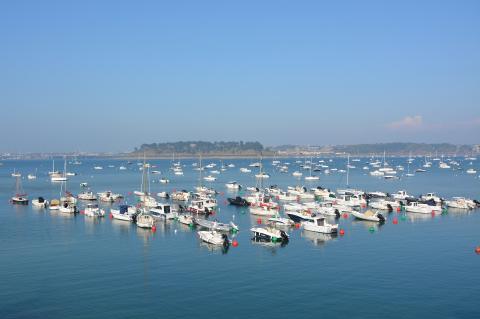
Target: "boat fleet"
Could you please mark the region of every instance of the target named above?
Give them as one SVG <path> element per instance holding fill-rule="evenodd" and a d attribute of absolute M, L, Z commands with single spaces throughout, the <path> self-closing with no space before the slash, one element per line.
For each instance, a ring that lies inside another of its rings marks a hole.
<path fill-rule="evenodd" d="M 339 221 L 341 216 L 371 223 L 385 224 L 391 212 L 435 215 L 445 213 L 448 209 L 471 210 L 480 207 L 480 203 L 476 200 L 458 196 L 447 199 L 441 197 L 434 193 L 426 193 L 415 197 L 403 189 L 391 194 L 379 191 L 370 192 L 350 188 L 331 190 L 325 187 L 289 186 L 284 189 L 274 184 L 264 188 L 263 182 L 271 176 L 263 171 L 262 161 L 240 168 L 241 173 L 251 172 L 251 168 L 259 168 L 258 173 L 254 175 L 257 182 L 255 186 L 246 187 L 233 180 L 223 184 L 226 190 L 237 195 L 225 199 L 225 204 L 241 207 L 258 223 L 250 229 L 251 238 L 256 242 L 262 242 L 286 244 L 290 239 L 289 232 L 296 228 L 309 232 L 332 235 L 340 234 Z M 34 207 L 69 214 L 79 213 L 91 218 L 101 218 L 108 216 L 113 220 L 132 223 L 138 227 L 155 231 L 159 222 L 174 221 L 199 229 L 197 233 L 199 240 L 208 244 L 226 248 L 235 242 L 235 236 L 240 230 L 233 220 L 223 222 L 217 219 L 218 204 L 217 197 L 221 192 L 203 185 L 202 181 L 216 180 L 215 174 L 235 166 L 231 164 L 215 169 L 216 164 L 210 163 L 204 167 L 201 163 L 192 166 L 199 172 L 198 185 L 191 190 L 176 190 L 169 193 L 165 191 L 154 194 L 150 191 L 150 174 L 159 175 L 160 171 L 150 171 L 151 165 L 144 161 L 141 165 L 141 188 L 131 193 L 136 197 L 136 205 L 130 205 L 124 202 L 124 196 L 110 191 L 94 193 L 86 182 L 79 184 L 82 190 L 76 197 L 66 189 L 67 173 L 65 160 L 63 174 L 55 170 L 54 165 L 49 175 L 52 182 L 62 181 L 59 199 L 39 197 L 30 201 Z M 29 201 L 21 186 L 21 174 L 15 171 L 12 176 L 16 178 L 16 193 L 11 199 L 12 204 L 28 205 Z M 379 161 L 368 164 L 377 169 L 369 175 L 393 176 L 399 168 L 395 170 L 389 167 L 384 158 L 383 164 Z M 304 160 L 301 168 L 309 171 L 308 177 L 319 177 L 311 172 L 320 170 L 316 162 Z M 178 162 L 174 162 L 171 169 L 175 175 L 183 175 L 184 166 Z M 288 164 L 273 160 L 272 165 L 284 173 L 288 171 Z M 111 207 L 109 211 L 99 206 L 98 202 L 119 204 L 115 207 Z M 346 170 L 354 169 L 357 161 L 348 159 Z M 302 178 L 303 173 L 296 169 L 292 175 L 297 181 Z M 210 175 L 203 177 L 202 172 L 207 168 L 211 169 Z M 321 163 L 324 173 L 329 168 Z M 304 179 L 308 181 L 316 181 L 316 178 Z M 79 200 L 84 208 L 79 210 Z"/>

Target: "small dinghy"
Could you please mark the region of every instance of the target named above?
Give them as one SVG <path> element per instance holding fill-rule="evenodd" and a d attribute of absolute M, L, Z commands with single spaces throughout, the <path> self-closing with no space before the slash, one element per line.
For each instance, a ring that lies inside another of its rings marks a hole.
<path fill-rule="evenodd" d="M 285 231 L 276 229 L 272 227 L 252 227 L 251 230 L 253 237 L 254 240 L 266 241 L 277 242 L 288 242 L 289 238 L 289 236 Z"/>
<path fill-rule="evenodd" d="M 351 211 L 353 212 L 351 214 L 358 219 L 364 220 L 377 222 L 384 223 L 386 220 L 384 216 L 380 213 L 378 211 L 376 212 L 371 211 L 373 210 L 368 210 L 363 213 L 355 211 Z"/>
<path fill-rule="evenodd" d="M 245 199 L 239 196 L 238 196 L 234 198 L 227 198 L 228 201 L 230 205 L 239 206 L 249 206 L 249 202 Z"/>
<path fill-rule="evenodd" d="M 198 235 L 201 240 L 207 243 L 215 245 L 222 245 L 223 247 L 227 247 L 231 244 L 226 234 L 223 234 L 213 230 L 214 231 L 198 231 Z"/>
<path fill-rule="evenodd" d="M 194 224 L 202 227 L 217 231 L 229 232 L 232 231 L 239 231 L 238 226 L 231 222 L 227 224 L 216 221 L 216 220 L 212 221 L 204 219 L 197 218 L 193 218 L 192 220 Z"/>

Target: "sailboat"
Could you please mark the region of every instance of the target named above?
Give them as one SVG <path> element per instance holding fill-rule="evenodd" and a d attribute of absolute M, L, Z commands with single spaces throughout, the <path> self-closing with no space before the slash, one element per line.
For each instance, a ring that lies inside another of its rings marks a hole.
<path fill-rule="evenodd" d="M 11 176 L 16 178 L 21 177 L 21 173 L 17 172 L 14 167 L 14 170 L 12 174 L 11 175 Z"/>
<path fill-rule="evenodd" d="M 37 178 L 37 169 L 35 169 L 35 174 L 28 174 L 27 177 L 29 180 L 33 180 Z"/>
<path fill-rule="evenodd" d="M 311 157 L 309 167 L 310 175 L 305 177 L 305 180 L 310 181 L 319 180 L 319 177 L 317 176 L 312 175 L 312 169 L 313 157 Z"/>
<path fill-rule="evenodd" d="M 266 173 L 264 173 L 262 169 L 263 169 L 262 159 L 260 159 L 259 172 L 259 173 L 255 175 L 256 178 L 261 179 L 265 179 L 270 178 L 270 175 Z"/>
<path fill-rule="evenodd" d="M 407 173 L 404 175 L 408 177 L 412 177 L 415 175 L 412 173 L 410 173 L 410 163 L 414 162 L 413 161 L 413 159 L 411 157 L 411 153 L 410 151 L 409 157 L 407 161 Z"/>
<path fill-rule="evenodd" d="M 16 176 L 16 193 L 11 199 L 11 203 L 13 204 L 28 205 L 29 200 L 28 200 L 27 196 L 28 195 L 23 192 L 23 189 L 21 185 L 21 178 L 20 176 Z"/>
<path fill-rule="evenodd" d="M 68 180 L 68 179 L 66 176 L 66 157 L 64 160 L 64 169 L 63 174 L 61 174 L 54 169 L 54 161 L 53 164 L 53 169 L 50 175 L 50 178 L 52 182 L 64 182 Z"/>

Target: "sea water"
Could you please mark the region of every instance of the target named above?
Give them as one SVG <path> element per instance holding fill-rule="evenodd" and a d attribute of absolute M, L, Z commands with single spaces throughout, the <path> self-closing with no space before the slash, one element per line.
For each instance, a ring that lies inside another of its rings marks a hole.
<path fill-rule="evenodd" d="M 255 167 L 250 174 L 240 173 L 239 168 L 248 166 L 253 159 L 223 160 L 236 165 L 217 176 L 217 181 L 203 184 L 219 191 L 217 198 L 219 205 L 214 217 L 224 222 L 232 220 L 241 228 L 235 237 L 239 245 L 226 251 L 201 243 L 195 230 L 173 221 L 159 223 L 156 232 L 137 228 L 134 224 L 105 218 L 95 219 L 79 215 L 68 215 L 27 206 L 10 205 L 9 200 L 14 193 L 15 179 L 10 175 L 14 170 L 22 172 L 22 184 L 30 199 L 40 196 L 50 199 L 60 197 L 60 184 L 50 182 L 48 176 L 52 162 L 47 160 L 4 161 L 0 168 L 0 318 L 252 318 L 302 318 L 325 317 L 374 318 L 480 318 L 480 255 L 474 254 L 475 247 L 480 245 L 480 211 L 452 211 L 442 216 L 387 213 L 387 222 L 380 226 L 343 217 L 336 221 L 346 234 L 335 237 L 312 233 L 293 228 L 288 231 L 292 239 L 285 246 L 252 242 L 249 230 L 258 220 L 245 209 L 226 205 L 226 199 L 239 194 L 226 191 L 225 183 L 234 180 L 245 186 L 255 186 Z M 436 162 L 428 172 L 393 180 L 372 177 L 362 168 L 368 159 L 362 159 L 349 173 L 349 187 L 371 191 L 395 192 L 404 189 L 414 196 L 433 191 L 443 197 L 462 196 L 480 199 L 479 176 L 466 174 L 465 169 L 479 166 L 457 158 L 464 170 L 439 169 Z M 129 165 L 123 160 L 101 159 L 82 159 L 82 165 L 68 165 L 67 170 L 78 174 L 69 178 L 66 188 L 74 194 L 81 192 L 80 183 L 85 182 L 96 192 L 108 190 L 123 194 L 127 203 L 136 204 L 132 191 L 140 189 L 141 173 L 136 162 Z M 191 190 L 198 184 L 199 174 L 191 165 L 198 160 L 182 160 L 184 176 L 176 176 L 169 170 L 171 160 L 151 160 L 162 175 L 150 175 L 150 186 L 153 193 L 185 189 Z M 300 170 L 295 158 L 281 159 L 292 163 L 288 173 L 280 173 L 268 160 L 264 160 L 264 170 L 272 176 L 263 183 L 282 187 L 304 185 L 309 188 L 319 186 L 335 189 L 346 187 L 346 173 L 319 174 L 321 180 L 308 183 L 291 175 L 294 170 Z M 331 162 L 324 160 L 331 168 L 346 169 L 346 158 L 337 158 Z M 406 158 L 388 159 L 393 166 L 400 164 L 407 167 Z M 219 171 L 220 159 L 203 159 L 203 165 L 215 162 Z M 159 177 L 168 177 L 171 182 L 165 185 L 158 182 Z M 410 167 L 411 171 L 423 164 L 418 158 Z M 36 171 L 37 180 L 27 180 L 26 175 Z M 108 211 L 119 204 L 99 204 Z M 57 167 L 63 166 L 62 160 L 56 160 Z M 93 166 L 103 166 L 103 170 L 94 170 Z M 399 224 L 391 223 L 394 217 L 398 218 Z M 118 170 L 121 165 L 127 166 L 128 170 Z"/>

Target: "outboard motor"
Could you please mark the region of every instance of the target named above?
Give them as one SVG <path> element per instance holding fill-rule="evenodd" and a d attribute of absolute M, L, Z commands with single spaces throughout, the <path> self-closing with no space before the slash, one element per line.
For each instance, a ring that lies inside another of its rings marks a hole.
<path fill-rule="evenodd" d="M 289 238 L 285 232 L 281 230 L 280 232 L 282 240 L 282 241 L 286 242 L 290 239 Z"/>
<path fill-rule="evenodd" d="M 133 214 L 132 217 L 132 222 L 135 223 L 136 223 L 137 219 L 137 214 Z"/>
<path fill-rule="evenodd" d="M 381 214 L 377 214 L 377 215 L 379 219 L 380 223 L 384 223 L 385 221 L 385 217 Z"/>
<path fill-rule="evenodd" d="M 478 208 L 480 205 L 480 201 L 479 201 L 475 199 L 473 201 L 476 205 Z"/>
<path fill-rule="evenodd" d="M 387 204 L 387 208 L 389 213 L 391 213 L 393 211 L 393 207 L 389 204 Z"/>
<path fill-rule="evenodd" d="M 38 202 L 40 203 L 44 203 L 45 201 L 43 197 L 38 197 Z"/>
<path fill-rule="evenodd" d="M 337 219 L 341 217 L 341 215 L 338 209 L 335 209 L 334 214 L 335 212 L 335 218 Z"/>
<path fill-rule="evenodd" d="M 229 246 L 230 244 L 230 242 L 227 235 L 226 234 L 222 234 L 222 237 L 224 241 L 223 242 L 223 247 L 225 248 Z"/>

